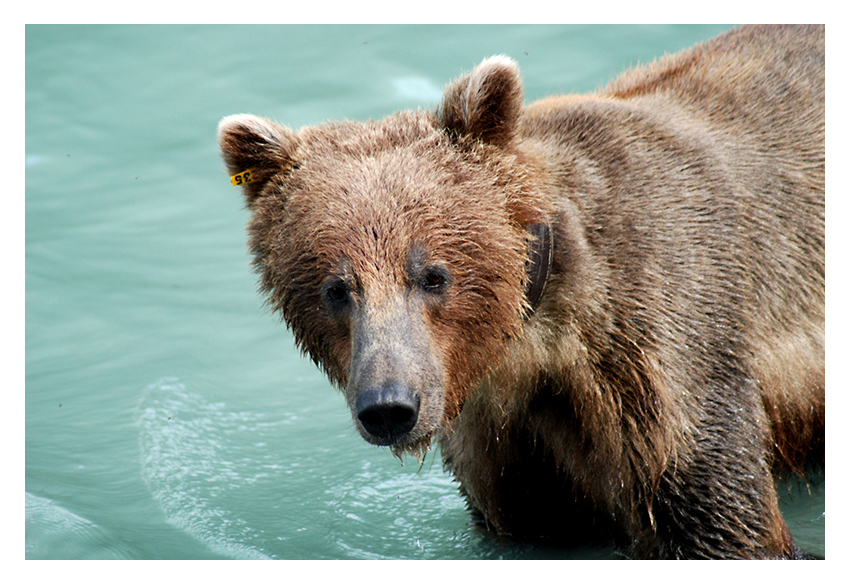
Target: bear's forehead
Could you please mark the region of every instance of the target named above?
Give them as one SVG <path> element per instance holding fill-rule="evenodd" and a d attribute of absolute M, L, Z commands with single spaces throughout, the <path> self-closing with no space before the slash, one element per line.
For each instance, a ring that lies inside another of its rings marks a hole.
<path fill-rule="evenodd" d="M 293 243 L 313 253 L 318 249 L 325 261 L 335 266 L 345 257 L 351 262 L 354 272 L 363 275 L 371 273 L 398 280 L 404 276 L 411 252 L 421 247 L 429 260 L 456 264 L 477 255 L 483 250 L 504 245 L 498 228 L 509 223 L 507 210 L 497 204 L 498 196 L 482 194 L 468 185 L 446 179 L 440 169 L 395 153 L 389 157 L 374 157 L 358 161 L 354 168 L 329 169 L 314 181 L 308 181 L 287 195 L 284 231 L 290 235 L 298 234 Z"/>
<path fill-rule="evenodd" d="M 421 114 L 401 114 L 385 120 L 368 123 L 334 123 L 302 130 L 295 169 L 286 183 L 281 201 L 290 234 L 300 234 L 295 244 L 311 250 L 320 249 L 325 260 L 336 264 L 344 255 L 359 272 L 373 266 L 380 271 L 403 271 L 412 250 L 422 246 L 430 258 L 453 262 L 476 255 L 482 249 L 502 245 L 505 238 L 493 234 L 510 222 L 504 194 L 494 186 L 494 178 L 478 158 L 458 149 L 434 121 Z"/>
<path fill-rule="evenodd" d="M 407 113 L 373 123 L 337 123 L 306 129 L 300 135 L 301 142 L 297 155 L 297 168 L 292 174 L 287 200 L 292 204 L 295 198 L 318 214 L 359 222 L 386 221 L 390 218 L 404 218 L 408 225 L 419 223 L 417 213 L 430 223 L 437 217 L 467 221 L 472 217 L 482 217 L 503 205 L 498 190 L 488 189 L 494 179 L 482 165 L 467 153 L 460 152 L 434 122 L 423 115 Z M 398 116 L 413 119 L 407 125 Z"/>
<path fill-rule="evenodd" d="M 312 164 L 305 162 L 297 172 L 297 179 L 289 184 L 293 189 L 286 197 L 290 211 L 309 214 L 314 222 L 329 223 L 337 227 L 347 224 L 358 226 L 375 224 L 404 226 L 406 231 L 433 228 L 439 225 L 458 226 L 486 221 L 491 222 L 506 211 L 498 190 L 488 189 L 486 183 L 457 168 L 437 156 L 419 153 L 415 150 L 398 148 L 390 151 L 355 157 L 338 154 Z"/>
<path fill-rule="evenodd" d="M 364 161 L 355 169 L 340 170 L 323 175 L 320 182 L 303 185 L 295 192 L 289 194 L 287 206 L 290 217 L 311 227 L 325 238 L 348 237 L 352 234 L 368 234 L 370 238 L 377 237 L 383 245 L 408 244 L 415 240 L 420 241 L 429 239 L 435 235 L 445 238 L 450 235 L 468 239 L 472 233 L 483 233 L 507 212 L 486 199 L 479 196 L 467 185 L 457 184 L 428 169 L 412 169 L 398 161 Z M 400 175 L 399 168 L 405 168 L 405 173 Z"/>

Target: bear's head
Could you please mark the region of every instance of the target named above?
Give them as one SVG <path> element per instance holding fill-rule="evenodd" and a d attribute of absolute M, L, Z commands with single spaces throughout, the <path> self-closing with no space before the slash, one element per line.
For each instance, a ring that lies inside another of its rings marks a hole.
<path fill-rule="evenodd" d="M 522 86 L 516 63 L 504 57 L 493 57 L 448 86 L 438 112 L 399 113 L 380 121 L 329 123 L 295 132 L 258 116 L 238 115 L 225 118 L 219 126 L 219 143 L 234 184 L 241 184 L 252 215 L 248 229 L 254 264 L 271 307 L 282 315 L 299 345 L 344 392 L 360 435 L 370 442 L 417 454 L 458 414 L 466 398 L 499 363 L 510 340 L 519 337 L 530 310 L 529 266 L 539 268 L 541 263 L 528 255 L 548 232 L 533 229 L 547 223 L 546 176 L 540 164 L 524 150 L 517 134 L 522 108 Z"/>

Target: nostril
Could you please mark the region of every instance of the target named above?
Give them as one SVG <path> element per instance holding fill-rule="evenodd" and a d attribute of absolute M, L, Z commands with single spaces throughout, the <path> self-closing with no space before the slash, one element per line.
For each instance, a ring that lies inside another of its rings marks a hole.
<path fill-rule="evenodd" d="M 394 385 L 383 388 L 366 390 L 359 396 L 355 406 L 358 419 L 366 431 L 377 438 L 390 439 L 401 436 L 414 428 L 418 419 L 419 395 L 403 386 Z"/>
<path fill-rule="evenodd" d="M 407 406 L 400 406 L 396 405 L 389 408 L 386 413 L 387 418 L 390 425 L 397 428 L 404 429 L 404 433 L 414 426 L 416 421 L 416 412 L 414 409 Z"/>

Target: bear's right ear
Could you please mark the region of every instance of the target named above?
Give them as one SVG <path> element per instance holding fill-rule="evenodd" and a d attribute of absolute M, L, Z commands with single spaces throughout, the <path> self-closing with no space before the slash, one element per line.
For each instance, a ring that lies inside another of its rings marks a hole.
<path fill-rule="evenodd" d="M 518 64 L 506 56 L 495 56 L 485 60 L 470 73 L 458 79 L 447 87 L 438 115 L 441 125 L 454 136 L 461 137 L 468 136 L 496 146 L 504 146 L 513 140 L 521 113 L 523 96 L 523 89 Z"/>
<path fill-rule="evenodd" d="M 247 204 L 251 207 L 270 179 L 280 173 L 287 173 L 296 165 L 294 157 L 298 142 L 298 138 L 294 132 L 271 121 L 257 116 L 241 114 L 225 117 L 218 126 L 218 142 L 233 185 L 242 185 Z"/>

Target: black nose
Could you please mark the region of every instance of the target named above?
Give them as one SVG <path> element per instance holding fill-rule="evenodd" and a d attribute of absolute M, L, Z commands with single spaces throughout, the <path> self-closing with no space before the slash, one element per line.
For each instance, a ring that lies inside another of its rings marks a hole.
<path fill-rule="evenodd" d="M 392 385 L 385 387 L 365 390 L 360 394 L 355 405 L 357 416 L 366 431 L 373 436 L 382 440 L 391 440 L 400 436 L 413 429 L 417 421 L 420 401 L 418 394 L 401 385 Z"/>

